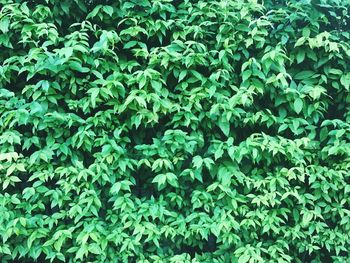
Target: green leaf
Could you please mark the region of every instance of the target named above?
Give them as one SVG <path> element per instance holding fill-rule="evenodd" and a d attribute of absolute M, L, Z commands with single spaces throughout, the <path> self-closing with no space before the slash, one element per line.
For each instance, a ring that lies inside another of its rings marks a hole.
<path fill-rule="evenodd" d="M 305 37 L 300 37 L 302 38 L 299 38 L 296 42 L 294 47 L 297 47 L 303 45 L 305 43 L 306 39 Z"/>
<path fill-rule="evenodd" d="M 294 101 L 294 104 L 293 104 L 295 112 L 298 114 L 302 111 L 303 107 L 304 104 L 302 99 L 298 98 Z"/>
<path fill-rule="evenodd" d="M 137 45 L 138 42 L 136 41 L 131 41 L 127 42 L 124 46 L 125 49 L 128 49 L 134 47 L 136 45 Z"/>
<path fill-rule="evenodd" d="M 315 75 L 315 72 L 313 71 L 300 71 L 302 72 L 298 72 L 295 76 L 294 74 L 294 79 L 299 80 L 303 80 L 308 79 Z"/>
<path fill-rule="evenodd" d="M 91 103 L 92 107 L 95 107 L 96 105 L 96 99 L 99 94 L 100 90 L 99 88 L 93 88 L 89 90 L 89 92 L 91 95 Z"/>
<path fill-rule="evenodd" d="M 103 5 L 98 5 L 87 15 L 86 19 L 87 17 L 87 19 L 95 17 L 99 12 L 102 6 Z"/>
<path fill-rule="evenodd" d="M 86 73 L 90 71 L 90 69 L 86 67 L 84 67 L 79 63 L 76 61 L 70 61 L 69 63 L 71 68 L 77 71 L 82 73 Z"/>
<path fill-rule="evenodd" d="M 101 249 L 98 245 L 97 243 L 94 243 L 89 245 L 89 249 L 88 250 L 92 253 L 98 255 L 100 255 L 102 251 L 101 250 Z"/>
<path fill-rule="evenodd" d="M 350 73 L 349 73 L 342 75 L 342 77 L 340 79 L 341 84 L 345 87 L 346 90 L 349 90 L 350 84 Z"/>
<path fill-rule="evenodd" d="M 110 16 L 114 15 L 113 14 L 113 8 L 114 7 L 105 5 L 102 7 L 104 12 L 108 14 Z"/>
<path fill-rule="evenodd" d="M 8 17 L 4 16 L 6 17 L 3 17 L 0 21 L 0 29 L 2 32 L 3 33 L 7 33 L 9 30 L 10 21 Z"/>
<path fill-rule="evenodd" d="M 245 263 L 249 261 L 251 257 L 249 256 L 251 255 L 244 254 L 242 255 L 238 258 L 238 263 Z"/>
<path fill-rule="evenodd" d="M 8 176 L 12 174 L 15 170 L 16 168 L 16 164 L 11 164 L 11 166 L 7 169 L 6 176 Z"/>
<path fill-rule="evenodd" d="M 228 137 L 230 133 L 230 125 L 229 121 L 228 121 L 224 118 L 220 118 L 219 122 L 218 123 L 219 126 L 222 132 Z"/>

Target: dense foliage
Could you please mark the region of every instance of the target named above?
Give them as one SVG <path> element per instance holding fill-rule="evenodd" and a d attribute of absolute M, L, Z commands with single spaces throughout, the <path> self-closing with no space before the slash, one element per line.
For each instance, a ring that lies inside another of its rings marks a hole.
<path fill-rule="evenodd" d="M 125 1 L 43 0 L 39 1 L 0 0 L 0 259 L 4 262 L 61 262 L 350 262 L 350 34 L 350 2 L 339 0 L 293 1 L 219 0 L 133 0 Z"/>

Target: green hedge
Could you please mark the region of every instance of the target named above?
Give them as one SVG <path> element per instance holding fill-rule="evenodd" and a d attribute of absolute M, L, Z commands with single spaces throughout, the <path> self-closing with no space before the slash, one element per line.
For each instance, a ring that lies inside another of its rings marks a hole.
<path fill-rule="evenodd" d="M 290 1 L 254 0 L 152 0 L 107 1 L 59 0 L 0 0 L 0 259 L 4 262 L 216 262 L 350 262 L 350 94 L 350 6 L 349 1 L 335 0 Z"/>

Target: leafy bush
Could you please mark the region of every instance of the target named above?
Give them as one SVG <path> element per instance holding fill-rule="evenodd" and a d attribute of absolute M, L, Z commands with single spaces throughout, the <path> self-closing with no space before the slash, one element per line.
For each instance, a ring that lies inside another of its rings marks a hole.
<path fill-rule="evenodd" d="M 136 0 L 122 1 L 44 0 L 38 1 L 1 0 L 0 24 L 0 188 L 0 257 L 3 262 L 61 262 L 350 262 L 350 173 L 350 35 L 349 2 L 340 0 L 286 1 L 229 0 L 223 1 Z"/>

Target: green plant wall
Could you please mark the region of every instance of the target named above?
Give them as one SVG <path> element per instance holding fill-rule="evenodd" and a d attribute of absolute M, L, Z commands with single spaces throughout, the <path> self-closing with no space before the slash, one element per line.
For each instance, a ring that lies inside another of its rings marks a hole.
<path fill-rule="evenodd" d="M 131 0 L 127 1 L 41 0 L 34 1 L 0 0 L 0 260 L 4 262 L 234 262 L 242 263 L 269 262 L 350 262 L 350 33 L 350 2 L 338 0 L 287 1 L 257 0 Z"/>

